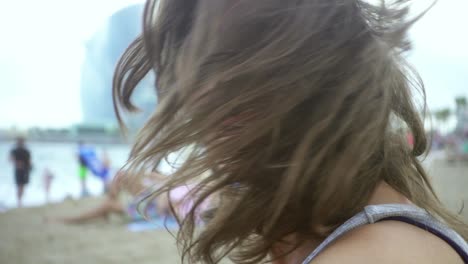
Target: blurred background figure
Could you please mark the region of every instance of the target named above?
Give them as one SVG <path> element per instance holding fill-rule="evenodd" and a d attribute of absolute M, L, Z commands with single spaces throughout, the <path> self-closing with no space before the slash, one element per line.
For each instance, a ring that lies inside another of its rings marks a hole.
<path fill-rule="evenodd" d="M 81 197 L 85 197 L 89 195 L 86 182 L 87 180 L 88 169 L 86 163 L 84 151 L 85 151 L 85 146 L 83 141 L 79 141 L 78 146 L 78 152 L 77 156 L 78 164 L 78 176 L 80 181 L 81 191 Z"/>
<path fill-rule="evenodd" d="M 93 176 L 97 177 L 102 183 L 104 193 L 106 192 L 108 183 L 110 179 L 110 170 L 111 162 L 106 150 L 105 149 L 99 157 L 96 150 L 94 146 L 80 142 L 78 151 L 79 167 L 79 173 L 82 189 L 82 197 L 88 196 L 88 190 L 86 185 L 88 173 Z"/>
<path fill-rule="evenodd" d="M 17 137 L 16 144 L 10 153 L 10 161 L 12 162 L 14 169 L 14 175 L 17 192 L 17 206 L 22 208 L 22 200 L 24 192 L 25 187 L 29 182 L 29 176 L 32 169 L 31 156 L 30 152 L 25 145 L 25 139 L 22 137 Z"/>
<path fill-rule="evenodd" d="M 46 203 L 49 203 L 50 199 L 50 190 L 52 182 L 54 178 L 54 176 L 50 169 L 46 168 L 43 173 L 43 179 L 44 191 L 45 195 Z"/>
<path fill-rule="evenodd" d="M 111 214 L 116 214 L 124 217 L 128 221 L 138 221 L 143 219 L 142 215 L 138 212 L 138 203 L 150 193 L 145 185 L 151 182 L 151 185 L 159 185 L 166 177 L 158 173 L 150 173 L 145 178 L 145 183 L 136 181 L 128 185 L 121 185 L 121 181 L 117 180 L 113 181 L 109 184 L 109 190 L 106 194 L 104 200 L 92 209 L 81 212 L 72 216 L 61 217 L 49 219 L 45 219 L 49 222 L 61 222 L 69 224 L 80 224 L 102 219 L 108 219 Z M 157 197 L 159 198 L 145 202 L 149 205 L 145 212 L 147 216 L 152 218 L 161 217 L 166 218 L 171 216 L 170 205 L 166 199 Z M 176 212 L 182 214 L 188 213 L 186 207 L 190 206 L 192 202 L 187 196 L 190 190 L 188 186 L 180 186 L 173 191 L 170 197 L 175 207 Z M 118 174 L 114 177 L 120 177 Z"/>

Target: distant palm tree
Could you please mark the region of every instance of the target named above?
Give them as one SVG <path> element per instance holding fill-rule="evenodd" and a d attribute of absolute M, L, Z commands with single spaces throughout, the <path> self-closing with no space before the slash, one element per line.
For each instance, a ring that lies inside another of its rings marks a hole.
<path fill-rule="evenodd" d="M 466 109 L 467 105 L 467 98 L 464 96 L 459 96 L 461 97 L 456 97 L 455 99 L 457 110 L 458 111 Z"/>
<path fill-rule="evenodd" d="M 439 129 L 440 130 L 442 130 L 444 128 L 445 128 L 447 122 L 451 114 L 451 112 L 449 108 L 444 108 L 434 112 L 433 111 L 433 115 L 436 121 L 437 121 L 437 125 Z"/>
<path fill-rule="evenodd" d="M 468 122 L 467 117 L 468 108 L 467 103 L 467 98 L 464 96 L 460 96 L 455 98 L 456 108 L 456 113 L 455 111 L 457 122 L 456 129 L 457 133 L 461 133 L 462 134 L 466 128 L 467 122 Z"/>

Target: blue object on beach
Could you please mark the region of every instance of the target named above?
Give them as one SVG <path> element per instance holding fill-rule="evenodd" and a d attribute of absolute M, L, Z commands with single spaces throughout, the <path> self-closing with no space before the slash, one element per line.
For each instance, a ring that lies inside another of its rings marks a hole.
<path fill-rule="evenodd" d="M 175 219 L 171 217 L 172 218 L 163 218 L 159 217 L 161 218 L 152 219 L 149 221 L 144 220 L 133 222 L 127 225 L 127 229 L 132 232 L 138 232 L 149 231 L 153 230 L 166 229 L 166 228 L 172 230 L 176 229 L 179 227 Z"/>
<path fill-rule="evenodd" d="M 92 173 L 94 175 L 104 181 L 108 179 L 109 173 L 109 169 L 106 167 L 104 165 L 98 157 L 95 151 L 92 147 L 86 146 L 81 146 L 79 149 L 79 155 L 80 157 L 84 162 L 86 166 Z"/>

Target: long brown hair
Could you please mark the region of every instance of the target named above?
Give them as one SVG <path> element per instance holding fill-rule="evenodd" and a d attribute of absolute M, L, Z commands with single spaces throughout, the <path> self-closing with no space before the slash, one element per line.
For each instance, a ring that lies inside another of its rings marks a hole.
<path fill-rule="evenodd" d="M 140 171 L 153 169 L 169 154 L 185 149 L 191 152 L 180 167 L 154 195 L 160 195 L 187 181 L 199 183 L 193 191 L 196 202 L 190 214 L 182 219 L 178 238 L 184 259 L 190 262 L 215 263 L 229 253 L 236 263 L 258 263 L 266 258 L 274 245 L 291 233 L 297 236 L 296 247 L 307 239 L 322 237 L 362 209 L 378 183 L 384 181 L 415 203 L 443 220 L 467 239 L 468 233 L 464 223 L 442 207 L 418 158 L 425 153 L 428 145 L 419 111 L 413 99 L 420 94 L 425 108 L 424 88 L 416 73 L 408 66 L 402 55 L 410 46 L 405 36 L 408 29 L 419 17 L 407 20 L 408 8 L 406 1 L 377 6 L 356 0 L 190 0 L 147 0 L 144 16 L 144 33 L 128 49 L 119 62 L 114 79 L 114 100 L 116 109 L 135 110 L 130 98 L 137 84 L 149 72 L 154 70 L 159 103 L 156 110 L 139 133 L 128 164 L 129 177 L 137 177 Z M 212 218 L 201 230 L 197 230 L 196 217 L 200 204 L 213 195 L 222 197 Z M 406 126 L 414 136 L 414 148 L 408 147 L 396 126 Z"/>

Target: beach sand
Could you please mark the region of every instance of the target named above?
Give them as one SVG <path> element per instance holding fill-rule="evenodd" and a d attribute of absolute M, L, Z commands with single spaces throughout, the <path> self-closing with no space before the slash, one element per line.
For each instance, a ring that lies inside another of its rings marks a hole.
<path fill-rule="evenodd" d="M 428 172 L 435 190 L 444 205 L 453 212 L 459 213 L 468 224 L 468 162 L 455 162 L 449 163 L 443 160 L 434 160 L 428 168 Z"/>
<path fill-rule="evenodd" d="M 12 210 L 0 215 L 0 263 L 21 264 L 84 264 L 91 264 L 95 263 L 104 264 L 119 263 L 124 264 L 169 263 L 180 263 L 174 240 L 165 229 L 135 233 L 127 230 L 125 222 L 118 216 L 111 217 L 108 222 L 103 221 L 81 225 L 66 225 L 58 223 L 50 223 L 44 222 L 44 218 L 48 217 L 69 216 L 93 207 L 98 203 L 100 199 L 85 199 L 78 201 L 68 201 L 58 204 L 32 208 Z"/>
<path fill-rule="evenodd" d="M 75 201 L 69 200 L 61 203 L 34 208 L 16 209 L 0 214 L 0 263 L 25 264 L 76 264 L 115 264 L 130 264 L 161 263 L 165 264 L 180 263 L 174 240 L 165 229 L 136 233 L 128 231 L 125 223 L 118 217 L 111 218 L 108 222 L 104 221 L 83 225 L 68 225 L 53 223 L 45 223 L 44 218 L 48 217 L 69 216 L 93 207 L 99 202 L 98 198 Z M 459 210 L 463 202 L 467 203 L 466 209 L 461 214 L 468 220 L 468 165 L 464 164 L 449 164 L 442 161 L 434 160 L 429 167 L 429 172 L 434 183 L 436 189 L 445 204 L 454 211 Z"/>

